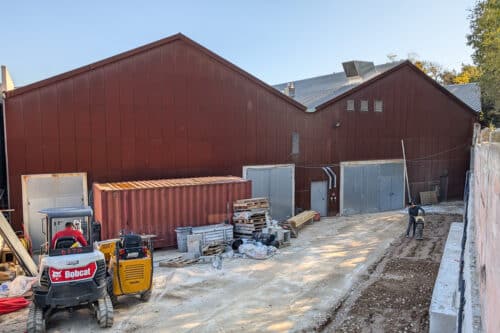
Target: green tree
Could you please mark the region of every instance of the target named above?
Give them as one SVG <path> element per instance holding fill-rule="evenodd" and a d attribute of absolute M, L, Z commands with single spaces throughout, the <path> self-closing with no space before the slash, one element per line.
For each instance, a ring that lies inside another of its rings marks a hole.
<path fill-rule="evenodd" d="M 481 88 L 484 108 L 482 116 L 485 122 L 496 123 L 498 127 L 500 120 L 500 0 L 480 0 L 471 11 L 470 20 L 471 34 L 467 36 L 469 45 L 474 49 L 473 59 L 481 74 L 479 80 Z"/>

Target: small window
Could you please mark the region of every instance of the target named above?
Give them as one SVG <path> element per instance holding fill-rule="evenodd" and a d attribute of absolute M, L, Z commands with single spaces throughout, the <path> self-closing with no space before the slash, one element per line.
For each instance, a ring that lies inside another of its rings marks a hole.
<path fill-rule="evenodd" d="M 295 132 L 293 132 L 292 135 L 292 153 L 290 154 L 299 154 L 299 133 Z"/>
<path fill-rule="evenodd" d="M 375 100 L 374 105 L 374 111 L 377 112 L 383 112 L 383 101 L 379 100 Z"/>
<path fill-rule="evenodd" d="M 361 100 L 360 109 L 360 111 L 364 111 L 365 112 L 369 111 L 368 104 L 368 100 Z"/>
<path fill-rule="evenodd" d="M 354 100 L 347 100 L 347 108 L 346 106 L 347 111 L 355 111 Z"/>

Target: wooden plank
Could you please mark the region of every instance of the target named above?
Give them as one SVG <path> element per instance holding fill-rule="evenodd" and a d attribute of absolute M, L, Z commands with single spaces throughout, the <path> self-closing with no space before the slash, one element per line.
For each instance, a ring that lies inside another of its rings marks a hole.
<path fill-rule="evenodd" d="M 290 223 L 296 227 L 298 227 L 307 222 L 308 222 L 313 219 L 316 213 L 317 212 L 311 211 L 305 211 L 287 220 Z"/>
<path fill-rule="evenodd" d="M 420 192 L 420 200 L 422 205 L 435 204 L 439 203 L 438 202 L 437 195 L 436 191 L 427 191 L 425 192 Z"/>
<path fill-rule="evenodd" d="M 38 273 L 38 268 L 26 249 L 22 244 L 18 237 L 13 230 L 11 226 L 6 219 L 3 214 L 0 214 L 0 235 L 4 240 L 14 254 L 20 264 L 27 275 L 35 277 Z"/>
<path fill-rule="evenodd" d="M 198 259 L 185 259 L 181 256 L 165 260 L 160 261 L 159 264 L 160 267 L 183 267 L 198 262 Z"/>
<path fill-rule="evenodd" d="M 282 226 L 287 229 L 290 229 L 291 232 L 291 236 L 294 238 L 298 237 L 298 234 L 299 228 L 308 222 L 312 222 L 316 213 L 315 211 L 305 211 L 287 220 Z"/>

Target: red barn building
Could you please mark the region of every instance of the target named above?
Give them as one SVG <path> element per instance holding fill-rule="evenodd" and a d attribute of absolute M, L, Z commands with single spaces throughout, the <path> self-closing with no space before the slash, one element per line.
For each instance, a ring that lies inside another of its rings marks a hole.
<path fill-rule="evenodd" d="M 401 163 L 402 156 L 401 143 L 403 138 L 407 154 L 410 187 L 414 196 L 420 191 L 433 189 L 436 183 L 449 198 L 461 196 L 469 159 L 469 150 L 476 113 L 470 106 L 428 77 L 408 62 L 393 64 L 382 70 L 370 69 L 369 75 L 354 72 L 344 76 L 351 84 L 342 91 L 314 100 L 314 110 L 305 102 L 282 93 L 184 36 L 179 34 L 75 70 L 7 92 L 4 103 L 9 205 L 15 209 L 14 224 L 18 229 L 22 221 L 21 175 L 42 173 L 87 172 L 88 183 L 182 177 L 228 175 L 241 176 L 244 165 L 294 164 L 294 206 L 306 209 L 312 206 L 329 214 L 359 212 L 389 209 L 396 203 L 401 208 L 404 200 Z M 300 97 L 301 83 L 297 82 L 286 91 Z M 363 203 L 360 207 L 350 207 L 359 197 Z M 256 178 L 254 188 L 260 187 Z"/>

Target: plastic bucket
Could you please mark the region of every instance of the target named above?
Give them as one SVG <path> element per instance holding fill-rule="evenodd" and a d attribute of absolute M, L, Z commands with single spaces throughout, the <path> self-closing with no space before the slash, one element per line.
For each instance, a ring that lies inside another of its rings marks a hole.
<path fill-rule="evenodd" d="M 174 230 L 176 231 L 177 243 L 178 250 L 181 252 L 186 252 L 188 251 L 187 242 L 187 236 L 191 234 L 192 228 L 193 227 L 178 227 Z"/>

